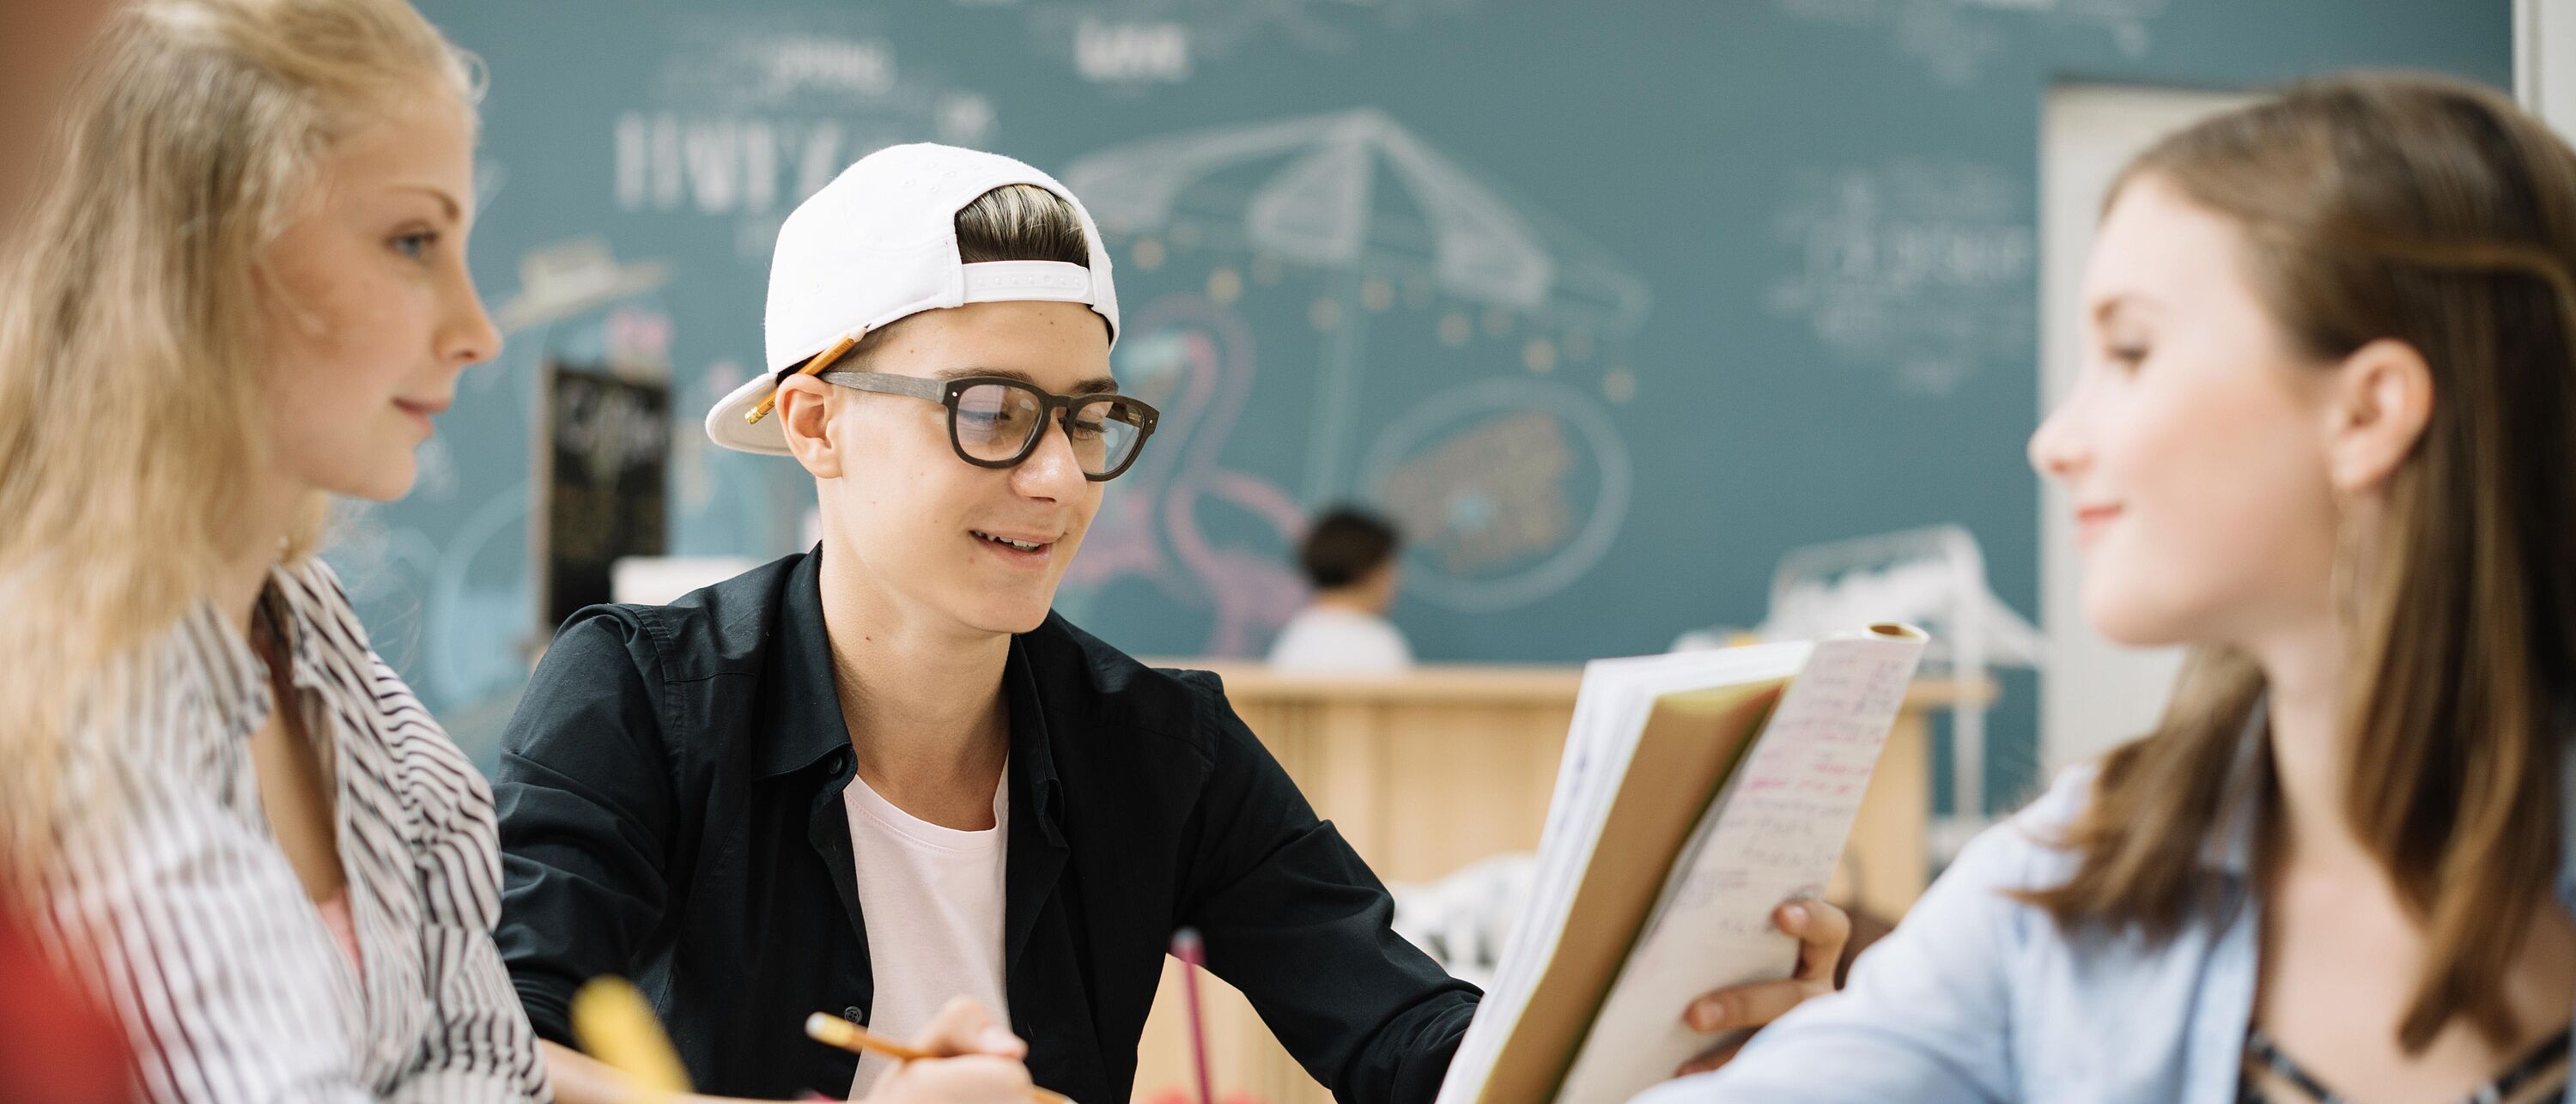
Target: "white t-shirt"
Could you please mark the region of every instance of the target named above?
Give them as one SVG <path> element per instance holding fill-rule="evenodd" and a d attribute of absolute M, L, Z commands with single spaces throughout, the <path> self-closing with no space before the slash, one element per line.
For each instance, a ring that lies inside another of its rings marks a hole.
<path fill-rule="evenodd" d="M 1268 663 L 1276 669 L 1301 673 L 1342 673 L 1355 674 L 1400 672 L 1412 666 L 1414 659 L 1402 634 L 1385 618 L 1347 609 L 1317 604 L 1302 609 L 1284 626 L 1269 655 Z"/>
<path fill-rule="evenodd" d="M 874 987 L 869 1030 L 882 1036 L 909 1042 L 956 996 L 971 997 L 991 1011 L 1001 1025 L 1009 1025 L 1003 957 L 1008 815 L 1006 766 L 993 801 L 996 826 L 984 831 L 960 831 L 925 822 L 902 811 L 854 775 L 844 794 Z M 893 1061 L 873 1053 L 861 1056 L 850 1097 L 864 1096 Z"/>

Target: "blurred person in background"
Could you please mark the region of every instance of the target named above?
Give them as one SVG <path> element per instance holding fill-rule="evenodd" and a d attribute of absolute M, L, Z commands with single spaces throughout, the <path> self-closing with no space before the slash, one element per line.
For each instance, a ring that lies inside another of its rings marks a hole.
<path fill-rule="evenodd" d="M 1405 637 L 1386 617 L 1398 597 L 1400 536 L 1393 526 L 1377 516 L 1350 506 L 1329 511 L 1313 523 L 1299 548 L 1298 563 L 1315 592 L 1309 604 L 1286 623 L 1268 655 L 1268 664 L 1284 672 L 1324 674 L 1398 673 L 1410 668 L 1415 661 Z"/>

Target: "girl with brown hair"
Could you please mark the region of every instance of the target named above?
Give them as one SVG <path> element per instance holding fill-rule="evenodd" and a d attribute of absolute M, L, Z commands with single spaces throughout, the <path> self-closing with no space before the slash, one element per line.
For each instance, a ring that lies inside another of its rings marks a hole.
<path fill-rule="evenodd" d="M 1860 962 L 1847 993 L 1814 1002 L 1767 1031 L 1725 1072 L 1649 1093 L 1649 1100 L 2526 1101 L 2564 1098 L 2570 1013 L 2576 1009 L 2576 870 L 2566 814 L 2576 598 L 2576 153 L 2501 95 L 2433 78 L 2365 76 L 2318 81 L 2170 136 L 2134 162 L 2113 187 L 2084 289 L 2088 354 L 2082 381 L 2031 440 L 2033 464 L 2071 489 L 2086 563 L 2086 615 L 2114 641 L 2197 649 L 2157 730 L 2064 777 L 2047 796 L 1970 846 L 1891 938 Z"/>

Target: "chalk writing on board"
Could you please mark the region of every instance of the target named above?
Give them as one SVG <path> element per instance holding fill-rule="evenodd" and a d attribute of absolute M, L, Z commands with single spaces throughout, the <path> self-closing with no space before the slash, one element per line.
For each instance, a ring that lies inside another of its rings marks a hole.
<path fill-rule="evenodd" d="M 1528 203 L 1518 202 L 1486 174 L 1440 152 L 1382 110 L 1361 110 L 1201 130 L 1133 142 L 1078 158 L 1062 174 L 1111 238 L 1130 243 L 1144 261 L 1164 260 L 1162 240 L 1188 233 L 1259 274 L 1264 266 L 1298 265 L 1322 276 L 1323 291 L 1306 314 L 1322 341 L 1300 497 L 1310 508 L 1349 494 L 1358 388 L 1367 371 L 1367 318 L 1396 306 L 1399 288 L 1412 288 L 1404 307 L 1438 323 L 1444 346 L 1463 345 L 1469 312 L 1483 317 L 1487 333 L 1520 333 L 1519 369 L 1540 375 L 1556 370 L 1561 351 L 1601 355 L 1586 366 L 1617 370 L 1651 300 L 1646 284 L 1632 269 Z M 1211 274 L 1211 288 L 1231 296 L 1272 294 L 1228 271 Z M 1381 197 L 1381 176 L 1396 185 Z M 1245 171 L 1276 165 L 1264 176 Z"/>
<path fill-rule="evenodd" d="M 2116 48 L 2131 58 L 2143 56 L 2151 45 L 2150 25 L 2165 9 L 2169 0 L 1774 0 L 1784 14 L 1821 23 L 1886 30 L 1898 52 L 1921 63 L 1937 81 L 1957 85 L 1975 82 L 1988 63 L 2010 52 L 2017 25 L 2040 21 L 2052 29 L 2098 30 L 2109 35 Z"/>
<path fill-rule="evenodd" d="M 1581 392 L 1547 381 L 1503 376 L 1443 392 L 1398 418 L 1374 443 L 1362 465 L 1361 484 L 1407 533 L 1407 594 L 1464 612 L 1491 612 L 1522 606 L 1559 592 L 1585 575 L 1614 542 L 1628 510 L 1633 474 L 1627 447 L 1598 403 Z"/>
<path fill-rule="evenodd" d="M 2026 361 L 2035 340 L 2033 296 L 2035 244 L 2024 186 L 1993 167 L 1967 162 L 1927 163 L 1906 161 L 1875 169 L 1801 172 L 1790 185 L 1791 198 L 1775 223 L 1788 272 L 1770 288 L 1765 305 L 1773 313 L 1806 321 L 1818 339 L 1849 362 L 1892 370 L 1901 386 L 1920 392 L 1944 394 L 1985 363 Z"/>
<path fill-rule="evenodd" d="M 619 211 L 692 213 L 736 219 L 736 258 L 747 267 L 764 269 L 778 223 L 787 212 L 853 161 L 885 145 L 930 140 L 984 148 L 994 141 L 999 115 L 989 94 L 948 82 L 932 67 L 909 62 L 863 8 L 823 12 L 753 10 L 675 20 L 648 102 L 631 106 L 611 119 L 612 193 Z"/>
<path fill-rule="evenodd" d="M 1461 14 L 1475 9 L 1479 0 L 1269 0 L 1263 2 L 1210 4 L 1193 0 L 1055 0 L 1028 5 L 1030 34 L 1039 53 L 1065 61 L 1084 81 L 1131 90 L 1186 82 L 1207 63 L 1232 57 L 1247 47 L 1274 39 L 1312 52 L 1340 53 L 1362 35 L 1406 29 L 1432 16 Z M 991 0 L 959 0 L 964 6 L 988 6 Z"/>
<path fill-rule="evenodd" d="M 551 327 L 557 323 L 660 288 L 670 281 L 672 266 L 660 260 L 625 264 L 616 259 L 607 240 L 595 235 L 583 235 L 529 249 L 519 261 L 520 288 L 494 308 L 495 321 L 505 335 L 534 327 L 546 327 L 549 341 L 557 337 Z M 670 326 L 667 316 L 654 310 L 651 320 L 623 322 L 618 332 L 596 336 L 634 346 L 639 339 L 654 347 L 615 350 L 633 354 L 625 359 L 666 360 Z"/>

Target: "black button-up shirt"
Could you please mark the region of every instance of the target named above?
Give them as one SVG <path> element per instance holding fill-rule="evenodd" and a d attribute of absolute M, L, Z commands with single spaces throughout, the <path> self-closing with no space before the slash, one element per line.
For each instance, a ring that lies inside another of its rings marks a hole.
<path fill-rule="evenodd" d="M 874 993 L 842 793 L 856 768 L 835 688 L 819 593 L 819 551 L 770 564 L 662 607 L 596 606 L 572 617 L 543 658 L 506 733 L 497 786 L 505 885 L 497 943 L 538 1035 L 569 1045 L 568 1002 L 582 981 L 604 972 L 632 977 L 657 1009 L 700 1091 L 762 1098 L 849 1090 L 856 1058 L 805 1039 L 801 1022 L 816 1010 L 866 1018 Z M 1013 642 L 1003 679 L 1011 728 L 1003 961 L 1013 1029 L 1031 1044 L 1027 1063 L 1037 1083 L 1094 1104 L 1129 1100 L 1138 1042 L 1174 928 L 1200 929 L 1211 970 L 1242 990 L 1301 1065 L 1345 1103 L 1431 1101 L 1478 996 L 1391 931 L 1388 892 L 1329 823 L 1319 821 L 1289 778 L 1228 705 L 1213 674 L 1148 669 L 1054 616 Z"/>

